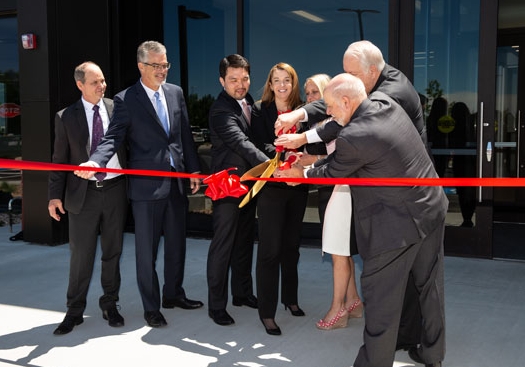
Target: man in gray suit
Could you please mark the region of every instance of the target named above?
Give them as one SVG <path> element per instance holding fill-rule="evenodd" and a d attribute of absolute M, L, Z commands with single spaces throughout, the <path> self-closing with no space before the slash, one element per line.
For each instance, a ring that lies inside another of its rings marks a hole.
<path fill-rule="evenodd" d="M 442 187 L 430 186 L 352 186 L 358 250 L 363 260 L 361 287 L 366 310 L 364 342 L 354 363 L 354 367 L 376 367 L 391 366 L 394 360 L 397 337 L 408 276 L 412 273 L 418 292 L 423 320 L 420 347 L 411 351 L 411 358 L 428 366 L 440 366 L 445 354 L 445 328 L 443 272 L 443 242 L 445 219 L 448 203 Z M 311 168 L 296 166 L 289 170 L 277 172 L 279 177 L 346 177 L 379 178 L 387 177 L 438 178 L 418 132 L 403 109 L 383 92 L 374 92 L 367 97 L 363 82 L 350 74 L 340 74 L 329 83 L 324 93 L 327 112 L 343 127 L 336 140 L 336 149 L 334 153 Z"/>
<path fill-rule="evenodd" d="M 123 241 L 123 233 L 128 204 L 126 194 L 126 181 L 124 175 L 108 174 L 88 181 L 75 176 L 72 172 L 60 171 L 51 171 L 49 177 L 49 199 L 48 208 L 50 216 L 58 222 L 68 210 L 69 228 L 69 241 L 71 253 L 69 283 L 67 294 L 67 304 L 68 310 L 63 321 L 54 332 L 55 336 L 70 333 L 74 327 L 82 323 L 88 289 L 92 276 L 99 232 L 102 252 L 101 282 L 104 294 L 100 297 L 99 304 L 110 326 L 124 326 L 124 320 L 117 310 L 116 303 L 119 299 L 120 277 L 119 264 Z M 55 115 L 55 139 L 52 163 L 69 164 L 79 164 L 87 160 L 109 124 L 110 116 L 113 110 L 113 102 L 109 99 L 103 98 L 106 88 L 105 78 L 100 68 L 92 62 L 85 62 L 76 67 L 74 74 L 76 85 L 82 93 L 81 99 Z M 126 159 L 125 150 L 121 149 L 111 157 L 107 167 L 121 169 Z M 100 129 L 97 137 L 97 121 Z"/>
<path fill-rule="evenodd" d="M 380 49 L 369 41 L 364 40 L 351 43 L 343 55 L 343 67 L 345 72 L 355 76 L 362 80 L 367 94 L 379 91 L 389 96 L 403 108 L 416 128 L 431 158 L 430 150 L 427 144 L 427 135 L 420 98 L 413 86 L 406 76 L 400 71 L 386 63 Z M 408 349 L 415 346 L 420 338 L 419 332 L 421 328 L 421 311 L 417 299 L 417 292 L 410 274 L 406 293 L 396 349 Z M 303 144 L 320 141 L 329 142 L 336 138 L 342 127 L 334 120 L 310 130 L 299 134 L 283 134 L 276 140 L 276 145 L 282 145 L 290 149 L 297 148 Z M 276 132 L 285 126 L 285 130 L 307 116 L 306 126 L 310 127 L 327 118 L 324 100 L 318 100 L 290 113 L 280 115 L 276 122 Z"/>

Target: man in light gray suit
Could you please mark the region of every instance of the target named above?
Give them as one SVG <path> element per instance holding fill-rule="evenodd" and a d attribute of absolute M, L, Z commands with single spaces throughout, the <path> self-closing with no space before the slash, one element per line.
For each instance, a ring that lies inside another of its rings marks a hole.
<path fill-rule="evenodd" d="M 423 320 L 419 348 L 410 351 L 410 358 L 427 366 L 440 366 L 445 354 L 445 328 L 443 272 L 443 242 L 445 219 L 448 202 L 441 186 L 352 186 L 352 192 L 358 249 L 363 261 L 363 270 L 361 276 L 361 287 L 366 310 L 364 342 L 354 363 L 354 367 L 373 367 L 392 366 L 394 359 L 398 331 L 408 276 L 411 272 L 418 290 Z M 389 177 L 438 178 L 417 130 L 404 110 L 384 93 L 374 92 L 367 97 L 363 82 L 350 74 L 340 74 L 329 83 L 324 93 L 327 112 L 343 127 L 336 141 L 336 151 L 326 159 L 318 162 L 311 168 L 296 166 L 289 170 L 278 172 L 277 177 L 340 177 L 383 178 Z"/>

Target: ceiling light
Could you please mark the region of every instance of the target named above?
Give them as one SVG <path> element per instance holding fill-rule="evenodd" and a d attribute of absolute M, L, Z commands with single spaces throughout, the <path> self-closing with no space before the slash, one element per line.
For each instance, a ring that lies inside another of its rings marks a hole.
<path fill-rule="evenodd" d="M 309 12 L 302 10 L 294 10 L 296 11 L 291 11 L 290 13 L 304 19 L 306 19 L 313 22 L 318 23 L 326 22 L 326 20 Z"/>

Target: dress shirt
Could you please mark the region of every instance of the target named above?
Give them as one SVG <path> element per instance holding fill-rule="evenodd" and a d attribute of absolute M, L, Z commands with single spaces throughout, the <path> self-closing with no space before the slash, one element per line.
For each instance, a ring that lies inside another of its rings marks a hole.
<path fill-rule="evenodd" d="M 171 122 L 169 118 L 168 108 L 164 92 L 161 86 L 159 89 L 155 91 L 149 88 L 143 84 L 141 79 L 141 84 L 145 90 L 158 116 L 156 97 L 155 99 L 155 92 L 159 92 L 159 98 L 161 102 L 165 109 L 168 120 L 168 126 L 171 127 Z"/>
<path fill-rule="evenodd" d="M 89 138 L 89 144 L 92 140 L 93 122 L 93 117 L 94 113 L 93 108 L 94 105 L 92 103 L 88 102 L 82 97 L 82 102 L 85 110 L 86 116 L 88 122 Z M 102 99 L 96 104 L 99 106 L 99 113 L 102 119 L 104 131 L 104 135 L 106 133 L 109 125 L 109 117 L 105 106 Z M 106 168 L 118 169 L 122 169 L 122 168 L 119 162 L 116 152 L 107 163 Z M 121 174 L 111 173 L 108 172 L 105 178 L 107 180 L 114 178 Z M 96 181 L 96 177 L 92 177 L 90 180 Z M 87 148 L 89 153 L 89 145 Z"/>

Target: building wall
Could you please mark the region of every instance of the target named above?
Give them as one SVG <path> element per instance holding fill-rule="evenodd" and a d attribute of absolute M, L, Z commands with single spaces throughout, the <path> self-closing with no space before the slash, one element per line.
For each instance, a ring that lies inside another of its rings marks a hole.
<path fill-rule="evenodd" d="M 56 112 L 72 103 L 80 97 L 73 78 L 74 67 L 87 59 L 100 65 L 108 81 L 108 98 L 138 78 L 136 63 L 136 46 L 145 39 L 162 39 L 162 1 L 156 0 L 143 1 L 137 0 L 91 0 L 82 2 L 66 0 L 17 0 L 19 35 L 32 32 L 37 36 L 37 50 L 23 50 L 20 44 L 20 97 L 23 113 L 21 122 L 23 139 L 22 158 L 27 161 L 50 162 L 52 157 L 54 118 Z M 52 245 L 67 242 L 67 222 L 56 223 L 50 218 L 47 209 L 47 173 L 43 171 L 24 171 L 23 176 L 23 235 L 25 241 Z"/>

